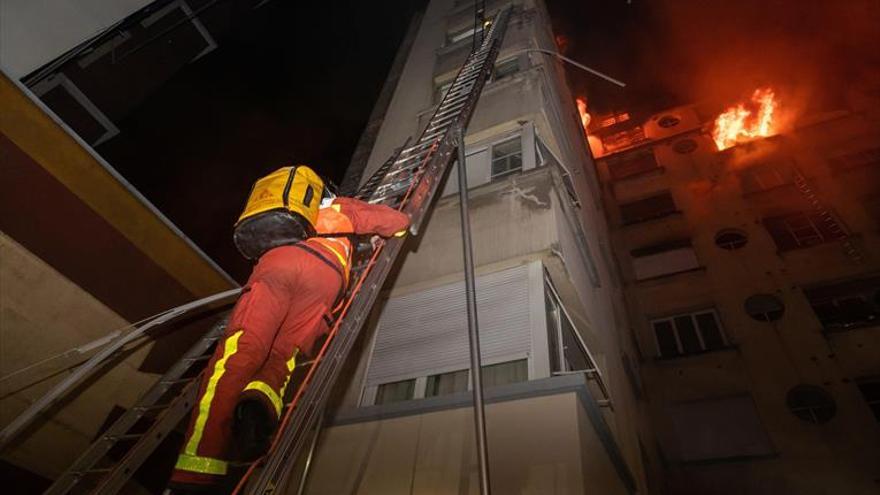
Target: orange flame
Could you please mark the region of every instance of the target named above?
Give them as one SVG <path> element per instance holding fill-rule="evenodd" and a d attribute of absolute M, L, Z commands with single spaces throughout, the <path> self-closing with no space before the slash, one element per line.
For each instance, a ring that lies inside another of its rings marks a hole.
<path fill-rule="evenodd" d="M 774 125 L 773 116 L 779 105 L 772 88 L 761 88 L 755 90 L 751 98 L 751 102 L 747 104 L 741 103 L 734 107 L 730 107 L 716 118 L 712 134 L 718 150 L 723 150 L 739 143 L 749 141 L 757 138 L 771 136 L 778 132 Z"/>
<path fill-rule="evenodd" d="M 588 127 L 591 120 L 591 117 L 587 110 L 587 102 L 585 98 L 581 97 L 577 97 L 576 101 L 578 112 L 580 116 L 581 121 L 583 129 L 586 131 Z"/>

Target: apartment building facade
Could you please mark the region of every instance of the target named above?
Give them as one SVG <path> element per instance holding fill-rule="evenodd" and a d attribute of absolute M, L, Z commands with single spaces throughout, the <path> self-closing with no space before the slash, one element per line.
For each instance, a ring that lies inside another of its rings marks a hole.
<path fill-rule="evenodd" d="M 590 132 L 613 244 L 624 281 L 628 310 L 640 352 L 641 368 L 660 459 L 665 469 L 667 494 L 875 493 L 880 485 L 880 309 L 880 202 L 880 129 L 877 100 L 851 99 L 848 109 L 802 116 L 780 134 L 718 151 L 709 133 L 714 116 L 693 105 L 669 109 L 639 120 L 623 114 L 595 120 Z"/>
<path fill-rule="evenodd" d="M 620 288 L 609 249 L 600 190 L 572 95 L 557 59 L 529 49 L 555 50 L 548 14 L 541 1 L 513 1 L 514 11 L 492 75 L 483 92 L 466 135 L 467 167 L 486 405 L 491 483 L 496 493 L 647 493 L 640 438 L 648 435 L 638 418 L 640 386 L 633 342 L 627 330 Z M 317 443 L 303 493 L 475 493 L 479 492 L 471 400 L 457 183 L 453 169 L 422 233 L 411 240 L 406 258 L 369 324 L 360 356 Z M 430 2 L 406 46 L 405 63 L 395 71 L 395 84 L 385 114 L 361 178 L 367 178 L 407 137 L 418 135 L 471 49 L 474 32 L 474 2 L 439 0 Z M 485 3 L 488 17 L 512 2 L 490 1 Z"/>

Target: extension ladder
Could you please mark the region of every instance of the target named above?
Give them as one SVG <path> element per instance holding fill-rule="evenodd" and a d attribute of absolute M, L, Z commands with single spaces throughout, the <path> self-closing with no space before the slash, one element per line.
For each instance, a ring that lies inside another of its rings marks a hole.
<path fill-rule="evenodd" d="M 813 189 L 801 171 L 796 168 L 793 171 L 793 178 L 796 187 L 805 198 L 810 205 L 814 212 L 820 219 L 829 232 L 835 239 L 839 240 L 845 254 L 853 263 L 860 264 L 863 260 L 863 256 L 861 252 L 853 242 L 850 233 L 841 220 L 826 206 Z"/>
<path fill-rule="evenodd" d="M 513 8 L 507 6 L 497 14 L 485 32 L 482 40 L 468 56 L 449 89 L 416 141 L 399 149 L 371 175 L 356 194 L 357 198 L 394 207 L 410 215 L 412 233 L 417 234 L 445 174 L 456 157 L 458 129 L 465 129 L 472 116 L 483 87 L 491 73 Z M 404 239 L 390 238 L 372 250 L 368 261 L 353 267 L 349 292 L 325 343 L 313 361 L 298 366 L 310 366 L 292 401 L 285 407 L 281 424 L 268 454 L 250 466 L 235 491 L 262 494 L 272 493 L 285 485 L 292 468 L 322 413 L 329 394 L 354 344 L 403 245 Z M 142 464 L 192 408 L 197 392 L 200 374 L 193 372 L 198 364 L 209 361 L 215 342 L 223 336 L 225 318 L 199 340 L 138 402 L 115 421 L 53 484 L 45 493 L 53 495 L 88 491 L 98 494 L 117 494 Z M 107 456 L 110 451 L 128 444 L 128 449 L 115 465 Z M 145 418 L 153 422 L 145 431 L 134 431 Z M 170 401 L 166 397 L 176 394 Z"/>

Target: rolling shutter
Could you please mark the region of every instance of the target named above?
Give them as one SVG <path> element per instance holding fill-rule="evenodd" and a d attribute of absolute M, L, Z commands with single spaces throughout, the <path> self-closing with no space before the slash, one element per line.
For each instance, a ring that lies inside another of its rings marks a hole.
<path fill-rule="evenodd" d="M 383 309 L 378 326 L 376 341 L 367 378 L 367 386 L 462 369 L 469 367 L 466 307 L 463 281 L 390 299 Z M 477 277 L 476 290 L 483 365 L 506 360 L 526 357 L 530 347 L 529 280 L 528 264 Z"/>

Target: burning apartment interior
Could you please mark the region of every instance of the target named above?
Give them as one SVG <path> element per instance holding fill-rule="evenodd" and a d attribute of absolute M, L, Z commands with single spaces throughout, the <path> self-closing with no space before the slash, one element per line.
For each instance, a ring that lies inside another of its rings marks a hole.
<path fill-rule="evenodd" d="M 199 378 L 249 269 L 232 244 L 231 228 L 254 180 L 298 156 L 343 184 L 343 192 L 404 210 L 418 224 L 405 239 L 361 244 L 349 288 L 314 355 L 296 361 L 278 399 L 280 426 L 268 454 L 253 464 L 230 462 L 228 479 L 207 493 L 376 494 L 392 493 L 849 494 L 875 494 L 880 487 L 880 61 L 880 4 L 865 0 L 830 5 L 769 2 L 511 0 L 396 2 L 393 18 L 370 6 L 299 6 L 265 0 L 94 0 L 99 16 L 57 0 L 42 7 L 1 0 L 0 171 L 11 188 L 0 200 L 0 473 L 22 493 L 163 493 L 188 436 L 186 419 Z M 226 333 L 213 369 L 233 355 Z M 302 47 L 329 32 L 327 53 Z M 398 24 L 383 42 L 371 41 L 392 19 Z"/>

